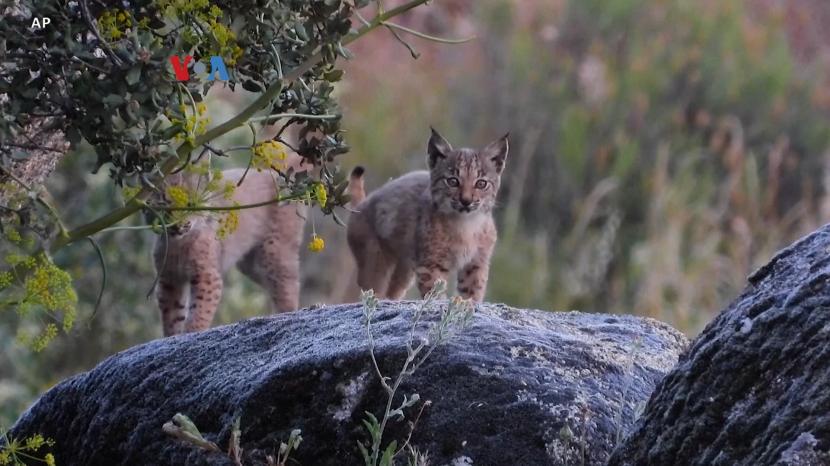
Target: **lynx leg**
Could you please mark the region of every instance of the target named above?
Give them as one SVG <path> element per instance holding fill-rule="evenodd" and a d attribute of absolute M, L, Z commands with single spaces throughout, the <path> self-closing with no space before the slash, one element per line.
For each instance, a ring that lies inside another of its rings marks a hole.
<path fill-rule="evenodd" d="M 220 301 L 223 287 L 222 278 L 217 268 L 203 269 L 190 280 L 190 306 L 188 316 L 185 322 L 185 331 L 188 332 L 200 331 L 208 329 L 212 322 Z"/>
<path fill-rule="evenodd" d="M 386 294 L 389 299 L 398 300 L 402 298 L 411 285 L 415 274 L 412 265 L 399 263 L 394 268 Z"/>
<path fill-rule="evenodd" d="M 191 251 L 191 258 L 192 262 L 188 270 L 193 270 L 190 280 L 190 303 L 188 316 L 185 322 L 185 331 L 189 332 L 205 330 L 209 328 L 220 302 L 223 286 L 223 282 L 219 266 L 219 244 L 212 232 L 208 231 L 196 238 L 196 242 Z"/>
<path fill-rule="evenodd" d="M 446 260 L 441 260 L 438 258 L 423 260 L 416 269 L 417 285 L 422 298 L 431 290 L 439 279 L 446 282 L 449 272 L 449 265 Z"/>
<path fill-rule="evenodd" d="M 179 334 L 184 332 L 184 322 L 186 318 L 186 286 L 175 281 L 162 277 L 159 283 L 157 294 L 157 301 L 161 316 L 164 336 Z"/>
<path fill-rule="evenodd" d="M 479 256 L 475 258 L 458 272 L 457 280 L 458 284 L 458 291 L 461 296 L 465 298 L 469 298 L 477 302 L 482 302 L 486 291 L 486 286 L 488 278 L 489 266 L 488 261 Z"/>
<path fill-rule="evenodd" d="M 262 284 L 269 291 L 272 301 L 272 312 L 285 312 L 295 310 L 299 307 L 300 275 L 299 244 L 291 245 L 281 244 L 275 237 L 265 241 L 262 247 L 262 255 L 258 258 L 261 264 L 260 269 L 262 273 Z"/>
<path fill-rule="evenodd" d="M 361 290 L 373 290 L 376 296 L 380 298 L 385 298 L 388 286 L 389 276 L 391 269 L 389 261 L 381 251 L 368 254 L 362 261 L 358 261 L 358 284 Z"/>
<path fill-rule="evenodd" d="M 365 235 L 365 231 L 359 235 L 354 233 L 354 227 L 350 223 L 349 238 L 349 244 L 356 261 L 358 272 L 357 283 L 361 290 L 373 290 L 376 296 L 385 298 L 392 264 L 382 249 L 378 240 L 374 235 Z"/>

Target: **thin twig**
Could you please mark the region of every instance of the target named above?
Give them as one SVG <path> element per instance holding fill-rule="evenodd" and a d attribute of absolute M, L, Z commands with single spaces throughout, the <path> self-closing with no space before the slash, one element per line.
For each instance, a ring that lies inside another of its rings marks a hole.
<path fill-rule="evenodd" d="M 381 23 L 388 28 L 394 28 L 421 38 L 427 40 L 440 43 L 451 44 L 462 44 L 476 39 L 476 36 L 472 36 L 468 38 L 456 39 L 450 39 L 435 37 L 407 27 L 386 21 Z"/>
<path fill-rule="evenodd" d="M 407 437 L 402 445 L 398 450 L 393 456 L 394 458 L 404 451 L 409 444 L 412 436 L 423 413 L 426 408 L 431 405 L 431 402 L 428 400 L 422 403 L 419 411 L 415 418 L 411 423 L 409 431 Z"/>
<path fill-rule="evenodd" d="M 113 227 L 105 228 L 97 232 L 98 234 L 103 233 L 107 233 L 119 231 L 132 231 L 151 230 L 155 228 L 153 225 L 140 225 L 138 226 L 117 226 Z M 167 226 L 172 226 L 175 224 L 171 224 Z"/>
<path fill-rule="evenodd" d="M 412 45 L 405 41 L 395 29 L 386 24 L 387 29 L 389 30 L 397 41 L 406 47 L 413 59 L 419 59 L 420 55 L 414 48 Z"/>
<path fill-rule="evenodd" d="M 252 142 L 250 148 L 251 154 L 247 165 L 242 175 L 236 185 L 238 188 L 243 183 L 249 171 L 253 164 L 254 157 L 256 152 L 255 148 L 257 144 L 256 136 L 256 130 L 250 122 L 248 125 L 252 133 Z"/>
<path fill-rule="evenodd" d="M 168 257 L 169 242 L 168 227 L 163 216 L 155 209 L 148 205 L 147 209 L 151 211 L 162 224 L 163 247 L 164 247 L 161 266 L 157 268 L 155 276 L 150 288 L 144 299 L 149 299 L 159 282 L 162 272 L 165 270 Z"/>
<path fill-rule="evenodd" d="M 327 114 L 319 115 L 308 114 L 288 113 L 277 113 L 279 114 L 274 114 L 257 117 L 252 118 L 247 121 L 254 122 L 291 117 L 301 119 L 332 119 L 339 118 L 340 115 Z"/>
<path fill-rule="evenodd" d="M 306 195 L 305 193 L 301 194 L 295 194 L 287 196 L 280 196 L 266 201 L 250 204 L 226 206 L 196 206 L 174 207 L 157 206 L 158 209 L 164 211 L 226 211 L 241 210 L 255 208 L 281 202 L 305 199 Z"/>
<path fill-rule="evenodd" d="M 102 298 L 107 285 L 107 278 L 108 276 L 106 264 L 102 250 L 95 239 L 91 236 L 87 237 L 87 239 L 94 248 L 101 265 L 102 271 L 102 278 L 101 287 L 95 302 L 94 308 L 89 320 L 90 323 L 96 315 L 102 301 Z"/>

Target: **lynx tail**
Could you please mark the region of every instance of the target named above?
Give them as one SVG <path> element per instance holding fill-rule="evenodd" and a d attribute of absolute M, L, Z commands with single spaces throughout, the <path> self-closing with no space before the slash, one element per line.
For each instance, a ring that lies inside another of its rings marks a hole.
<path fill-rule="evenodd" d="M 362 166 L 357 166 L 352 171 L 350 177 L 349 185 L 350 203 L 351 207 L 355 207 L 361 203 L 365 199 L 366 195 L 364 185 L 364 181 L 363 177 L 365 170 Z"/>

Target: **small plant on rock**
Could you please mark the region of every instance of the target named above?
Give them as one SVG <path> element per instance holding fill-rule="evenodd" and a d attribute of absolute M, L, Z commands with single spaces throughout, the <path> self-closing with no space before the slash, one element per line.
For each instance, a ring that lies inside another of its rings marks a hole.
<path fill-rule="evenodd" d="M 377 360 L 371 327 L 373 315 L 377 309 L 378 301 L 372 290 L 363 292 L 361 296 L 371 359 L 376 373 L 387 396 L 386 406 L 380 421 L 374 414 L 367 412 L 363 423 L 370 437 L 370 441 L 365 444 L 358 442 L 358 446 L 361 451 L 365 466 L 394 466 L 396 458 L 405 452 L 408 458 L 408 464 L 421 466 L 428 464 L 427 454 L 418 451 L 409 444 L 411 436 L 425 408 L 430 405 L 429 401 L 422 402 L 415 418 L 409 421 L 409 434 L 399 448 L 398 442 L 394 440 L 383 446 L 383 434 L 390 420 L 405 420 L 404 410 L 415 406 L 420 400 L 419 393 L 404 394 L 403 399 L 398 406 L 394 408 L 394 400 L 402 382 L 420 367 L 438 346 L 448 341 L 455 333 L 468 326 L 471 321 L 474 307 L 471 301 L 456 297 L 449 301 L 445 308 L 441 307 L 439 319 L 429 326 L 425 336 L 417 335 L 415 331 L 427 312 L 435 307 L 434 303 L 437 298 L 444 295 L 447 283 L 439 281 L 420 303 L 413 314 L 407 345 L 407 356 L 400 371 L 394 380 L 383 375 Z"/>
<path fill-rule="evenodd" d="M 169 421 L 163 425 L 163 431 L 171 436 L 207 451 L 220 453 L 223 451 L 214 443 L 204 438 L 194 423 L 185 415 L 178 413 Z M 296 450 L 302 441 L 301 431 L 297 428 L 291 431 L 288 441 L 281 443 L 276 456 L 268 455 L 266 461 L 268 466 L 286 466 L 292 452 Z M 236 417 L 232 426 L 227 455 L 236 466 L 243 466 L 242 457 L 240 419 Z"/>

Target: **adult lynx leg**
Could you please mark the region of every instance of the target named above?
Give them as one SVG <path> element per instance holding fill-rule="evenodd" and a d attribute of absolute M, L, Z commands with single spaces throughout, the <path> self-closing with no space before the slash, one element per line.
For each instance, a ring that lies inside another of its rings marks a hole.
<path fill-rule="evenodd" d="M 261 249 L 263 254 L 257 259 L 261 262 L 262 279 L 263 285 L 270 294 L 272 302 L 272 312 L 285 312 L 295 310 L 299 307 L 300 277 L 299 245 L 280 243 L 275 237 L 265 241 Z"/>
<path fill-rule="evenodd" d="M 211 231 L 206 231 L 197 239 L 192 252 L 192 263 L 189 268 L 193 271 L 190 281 L 190 306 L 188 316 L 185 322 L 185 331 L 189 332 L 205 330 L 210 327 L 221 298 L 223 283 L 219 267 L 219 244 Z"/>
<path fill-rule="evenodd" d="M 185 332 L 201 331 L 209 328 L 211 324 L 219 304 L 221 297 L 223 285 L 221 275 L 217 269 L 203 269 L 190 280 L 190 309 L 185 324 Z"/>
<path fill-rule="evenodd" d="M 157 291 L 157 301 L 161 316 L 164 336 L 179 334 L 184 332 L 184 322 L 186 318 L 186 286 L 176 281 L 162 277 L 159 283 Z"/>

